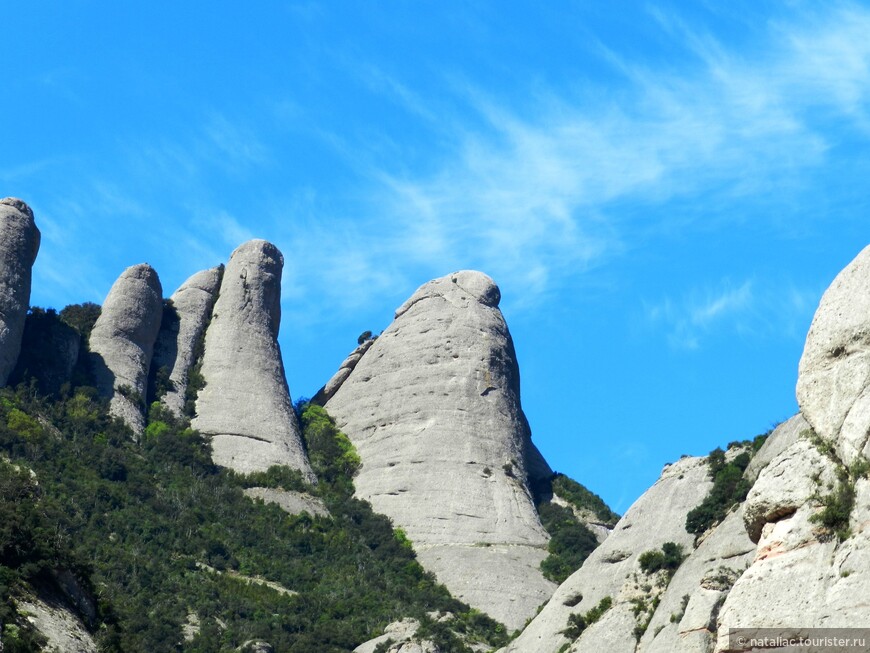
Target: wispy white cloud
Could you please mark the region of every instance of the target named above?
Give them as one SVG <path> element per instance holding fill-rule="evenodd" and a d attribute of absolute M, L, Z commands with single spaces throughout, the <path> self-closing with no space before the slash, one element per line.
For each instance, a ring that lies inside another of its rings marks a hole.
<path fill-rule="evenodd" d="M 745 280 L 738 284 L 726 279 L 712 286 L 690 288 L 678 297 L 667 296 L 657 301 L 644 303 L 643 310 L 649 328 L 662 331 L 670 345 L 676 349 L 695 350 L 702 348 L 706 340 L 723 333 L 752 338 L 774 337 L 801 341 L 805 335 L 807 326 L 824 288 L 800 287 L 787 280 Z"/>
<path fill-rule="evenodd" d="M 658 303 L 646 306 L 645 310 L 648 320 L 654 325 L 663 325 L 667 333 L 669 343 L 675 348 L 690 349 L 698 349 L 703 336 L 724 323 L 729 322 L 734 326 L 736 318 L 743 316 L 754 307 L 753 285 L 751 281 L 745 281 L 737 287 L 725 280 L 718 288 L 692 292 L 677 300 L 668 297 Z"/>
<path fill-rule="evenodd" d="M 531 109 L 514 110 L 518 103 L 490 95 L 468 82 L 452 100 L 466 107 L 466 124 L 451 116 L 452 135 L 434 172 L 410 173 L 399 165 L 372 163 L 371 177 L 382 183 L 376 202 L 380 224 L 389 232 L 397 265 L 442 261 L 481 267 L 532 297 L 544 295 L 556 285 L 637 245 L 637 239 L 649 226 L 641 207 L 659 207 L 671 200 L 707 196 L 706 209 L 687 218 L 696 224 L 747 219 L 739 214 L 724 214 L 718 205 L 738 197 L 756 196 L 772 202 L 771 193 L 783 192 L 783 184 L 811 184 L 813 172 L 824 163 L 832 143 L 823 126 L 835 120 L 845 129 L 862 130 L 870 94 L 870 39 L 870 9 L 845 4 L 822 15 L 794 15 L 786 21 L 771 22 L 749 50 L 730 48 L 700 27 L 658 11 L 657 19 L 687 52 L 685 61 L 668 69 L 652 69 L 609 53 L 609 62 L 623 74 L 625 84 L 617 89 L 585 85 L 572 96 L 539 90 Z M 381 70 L 366 71 L 367 80 L 414 111 L 426 106 L 411 86 L 392 79 Z M 382 265 L 383 247 L 371 248 L 370 271 Z M 656 228 L 667 227 L 670 217 L 657 215 Z"/>

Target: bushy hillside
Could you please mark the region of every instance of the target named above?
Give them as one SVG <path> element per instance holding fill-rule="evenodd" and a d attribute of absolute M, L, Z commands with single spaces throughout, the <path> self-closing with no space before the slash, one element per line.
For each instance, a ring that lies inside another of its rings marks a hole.
<path fill-rule="evenodd" d="M 347 651 L 381 632 L 387 623 L 408 616 L 427 622 L 429 611 L 454 613 L 450 628 L 437 630 L 445 650 L 468 650 L 452 631 L 495 647 L 507 640 L 502 626 L 454 599 L 420 567 L 405 537 L 366 503 L 353 498 L 352 474 L 359 463 L 351 446 L 320 407 L 305 407 L 302 416 L 306 446 L 319 480 L 315 487 L 305 484 L 298 473 L 277 468 L 252 476 L 240 476 L 212 464 L 207 441 L 155 403 L 151 405 L 147 429 L 138 444 L 125 426 L 108 416 L 106 404 L 89 385 L 65 386 L 56 396 L 43 396 L 36 383 L 0 390 L 0 541 L 0 596 L 3 651 L 37 650 L 38 639 L 10 599 L 56 584 L 59 570 L 71 571 L 84 598 L 93 598 L 95 613 L 79 610 L 95 634 L 100 650 L 151 653 L 157 651 L 211 652 L 236 650 L 249 640 L 268 640 L 276 651 L 322 653 Z M 331 516 L 289 515 L 277 506 L 245 497 L 244 487 L 278 487 L 310 493 L 323 501 Z"/>

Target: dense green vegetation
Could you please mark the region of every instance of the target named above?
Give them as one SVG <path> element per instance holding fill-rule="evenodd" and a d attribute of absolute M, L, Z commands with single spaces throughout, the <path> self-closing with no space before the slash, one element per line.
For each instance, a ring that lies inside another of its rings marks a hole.
<path fill-rule="evenodd" d="M 610 509 L 599 496 L 591 492 L 579 483 L 560 473 L 555 473 L 552 477 L 541 482 L 534 488 L 537 502 L 537 508 L 542 524 L 551 537 L 548 547 L 548 556 L 541 564 L 541 569 L 545 577 L 557 583 L 561 583 L 582 565 L 585 560 L 598 545 L 597 537 L 585 524 L 579 521 L 572 508 L 582 513 L 591 513 L 604 524 L 612 526 L 620 517 Z M 548 501 L 551 495 L 557 495 L 572 507 L 561 506 Z M 506 465 L 506 474 L 509 466 L 512 475 L 512 466 Z"/>
<path fill-rule="evenodd" d="M 686 521 L 686 530 L 690 533 L 699 535 L 723 519 L 734 504 L 744 501 L 752 485 L 744 476 L 744 472 L 751 459 L 749 451 L 742 452 L 727 463 L 725 453 L 720 447 L 710 452 L 707 460 L 710 476 L 713 481 L 713 486 L 701 504 L 688 513 Z"/>
<path fill-rule="evenodd" d="M 4 651 L 35 650 L 24 620 L 15 614 L 9 597 L 52 582 L 57 569 L 71 570 L 98 607 L 92 623 L 101 651 L 130 653 L 231 651 L 249 639 L 266 639 L 279 651 L 293 653 L 348 652 L 398 618 L 416 617 L 425 625 L 428 611 L 450 612 L 457 616 L 445 626 L 434 626 L 448 651 L 468 651 L 453 631 L 498 647 L 507 640 L 502 626 L 456 600 L 419 566 L 406 538 L 394 531 L 388 519 L 374 513 L 368 503 L 352 498 L 352 475 L 360 460 L 322 408 L 307 405 L 301 412 L 305 443 L 320 483 L 308 487 L 297 473 L 282 467 L 246 477 L 212 465 L 207 441 L 155 403 L 150 408 L 147 430 L 138 445 L 127 428 L 107 415 L 106 405 L 90 387 L 65 388 L 58 398 L 45 398 L 34 385 L 22 385 L 0 390 L 0 455 L 8 461 L 0 466 L 0 616 Z M 276 506 L 245 498 L 243 489 L 254 485 L 306 491 L 323 499 L 332 516 L 288 515 Z M 184 642 L 181 627 L 192 613 L 200 619 L 200 633 Z M 292 591 L 284 593 L 265 585 L 245 582 L 241 576 L 267 579 Z"/>
<path fill-rule="evenodd" d="M 552 491 L 567 502 L 579 509 L 591 511 L 604 524 L 612 526 L 619 520 L 619 515 L 612 511 L 601 498 L 576 481 L 560 473 L 555 473 L 552 480 Z"/>
<path fill-rule="evenodd" d="M 541 569 L 545 577 L 560 584 L 579 568 L 592 551 L 599 545 L 593 532 L 583 524 L 579 522 L 571 509 L 551 503 L 545 503 L 538 506 L 538 510 L 542 524 L 551 537 L 548 547 L 549 556 L 541 562 Z"/>

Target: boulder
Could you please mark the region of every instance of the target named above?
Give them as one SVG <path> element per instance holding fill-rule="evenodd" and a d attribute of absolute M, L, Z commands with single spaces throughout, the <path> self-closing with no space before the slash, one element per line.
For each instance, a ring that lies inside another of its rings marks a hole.
<path fill-rule="evenodd" d="M 280 348 L 277 339 L 281 316 L 280 295 L 283 256 L 274 245 L 263 240 L 252 240 L 241 245 L 232 254 L 221 281 L 220 290 L 206 334 L 201 371 L 205 384 L 196 401 L 196 416 L 191 425 L 211 439 L 214 462 L 242 473 L 267 470 L 272 465 L 285 465 L 298 470 L 312 483 L 316 479 L 305 454 L 297 421 L 288 390 Z"/>
<path fill-rule="evenodd" d="M 812 322 L 800 362 L 796 395 L 801 411 L 818 435 L 832 443 L 845 464 L 850 465 L 860 453 L 870 454 L 870 353 L 870 246 L 868 246 L 838 275 L 824 294 Z"/>
<path fill-rule="evenodd" d="M 40 233 L 35 224 L 32 210 L 21 200 L 14 198 L 0 199 L 0 386 L 4 386 L 18 359 L 30 300 L 32 268 L 40 245 Z"/>
<path fill-rule="evenodd" d="M 161 283 L 155 270 L 147 264 L 139 264 L 126 269 L 112 286 L 89 338 L 90 358 L 97 388 L 102 395 L 110 398 L 110 413 L 122 419 L 137 435 L 144 430 L 144 409 L 149 371 L 155 341 L 160 327 L 163 303 Z"/>
<path fill-rule="evenodd" d="M 692 550 L 694 537 L 685 530 L 686 515 L 702 501 L 711 488 L 706 458 L 686 458 L 665 467 L 659 480 L 632 505 L 607 538 L 586 560 L 581 568 L 560 585 L 544 608 L 504 651 L 512 653 L 555 653 L 571 641 L 561 632 L 566 628 L 571 614 L 585 614 L 595 607 L 606 597 L 611 597 L 612 605 L 597 622 L 585 630 L 569 650 L 587 652 L 634 653 L 637 643 L 634 633 L 638 620 L 634 613 L 636 601 L 649 599 L 644 588 L 648 584 L 640 571 L 637 559 L 645 551 L 658 549 L 666 542 L 673 542 L 683 547 L 686 554 Z"/>
<path fill-rule="evenodd" d="M 544 579 L 539 568 L 548 539 L 535 510 L 529 482 L 552 473 L 531 443 L 529 428 L 520 404 L 519 372 L 510 333 L 499 308 L 500 290 L 488 276 L 475 271 L 461 271 L 424 284 L 396 312 L 394 321 L 358 358 L 325 407 L 356 447 L 363 463 L 354 481 L 358 496 L 371 502 L 375 510 L 387 515 L 410 537 L 421 562 L 458 597 L 513 628 L 520 627 L 551 594 L 556 585 Z"/>
<path fill-rule="evenodd" d="M 170 304 L 164 312 L 161 328 L 154 351 L 152 370 L 164 370 L 170 382 L 170 386 L 160 402 L 178 417 L 184 415 L 190 368 L 196 363 L 197 350 L 212 314 L 223 272 L 223 265 L 193 274 L 170 298 Z"/>

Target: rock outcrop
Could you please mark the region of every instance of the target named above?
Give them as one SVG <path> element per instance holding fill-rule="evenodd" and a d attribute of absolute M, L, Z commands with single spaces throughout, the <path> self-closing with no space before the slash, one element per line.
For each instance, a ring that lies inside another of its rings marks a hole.
<path fill-rule="evenodd" d="M 321 517 L 329 517 L 330 513 L 322 499 L 306 493 L 298 492 L 275 488 L 253 487 L 244 490 L 244 494 L 253 499 L 259 499 L 266 503 L 273 503 L 289 514 L 294 515 L 306 512 L 312 516 Z"/>
<path fill-rule="evenodd" d="M 818 435 L 834 445 L 841 459 L 848 465 L 859 455 L 870 456 L 870 246 L 868 246 L 839 274 L 824 294 L 812 322 L 800 363 L 797 387 L 797 396 L 801 411 Z"/>
<path fill-rule="evenodd" d="M 144 428 L 144 404 L 154 345 L 160 327 L 163 302 L 160 280 L 155 270 L 147 264 L 139 264 L 126 269 L 111 288 L 89 338 L 91 363 L 97 387 L 102 395 L 110 398 L 110 412 L 121 419 L 136 433 L 141 433 Z"/>
<path fill-rule="evenodd" d="M 867 479 L 870 418 L 870 250 L 866 248 L 836 278 L 823 297 L 812 323 L 799 369 L 797 395 L 801 412 L 813 429 L 802 429 L 800 438 L 778 454 L 760 474 L 744 505 L 744 521 L 749 536 L 759 544 L 752 564 L 735 583 L 721 610 L 716 651 L 744 651 L 727 637 L 730 628 L 769 628 L 788 629 L 806 625 L 821 627 L 863 627 L 870 619 L 870 515 L 870 483 Z"/>
<path fill-rule="evenodd" d="M 171 385 L 160 402 L 178 417 L 184 415 L 190 368 L 195 364 L 196 351 L 210 319 L 217 296 L 223 271 L 223 265 L 193 274 L 170 298 L 170 304 L 164 312 L 160 332 L 155 346 L 152 370 L 164 370 Z"/>
<path fill-rule="evenodd" d="M 637 642 L 634 631 L 639 621 L 634 609 L 639 601 L 649 604 L 653 597 L 643 588 L 647 584 L 638 565 L 638 557 L 646 551 L 659 549 L 665 542 L 674 542 L 690 552 L 694 538 L 685 529 L 686 514 L 703 500 L 711 486 L 706 458 L 685 458 L 665 468 L 659 480 L 635 502 L 617 524 L 610 535 L 586 560 L 581 568 L 561 584 L 542 611 L 505 650 L 511 653 L 554 653 L 572 641 L 562 633 L 573 614 L 586 614 L 608 596 L 613 604 L 597 622 L 585 630 L 570 651 L 606 651 L 610 653 L 635 653 Z"/>
<path fill-rule="evenodd" d="M 221 281 L 220 290 L 207 331 L 201 371 L 206 386 L 198 394 L 193 427 L 211 438 L 214 462 L 242 473 L 267 470 L 271 465 L 285 465 L 301 471 L 309 481 L 316 481 L 303 449 L 299 426 L 292 406 L 277 338 L 281 315 L 280 293 L 283 256 L 275 246 L 263 240 L 253 240 L 239 246 L 232 254 Z"/>
<path fill-rule="evenodd" d="M 511 337 L 499 308 L 500 291 L 490 278 L 479 272 L 461 271 L 424 284 L 397 310 L 393 323 L 360 355 L 325 405 L 338 427 L 350 437 L 363 463 L 354 480 L 357 494 L 407 532 L 422 563 L 458 597 L 513 628 L 519 627 L 552 592 L 555 586 L 543 578 L 539 568 L 548 539 L 535 511 L 529 486 L 530 477 L 550 475 L 549 469 L 531 443 L 529 429 L 520 405 L 519 374 Z"/>
<path fill-rule="evenodd" d="M 14 198 L 0 199 L 0 386 L 4 386 L 18 359 L 30 299 L 32 267 L 38 252 L 40 241 L 40 233 L 35 224 L 32 210 L 21 200 Z"/>

